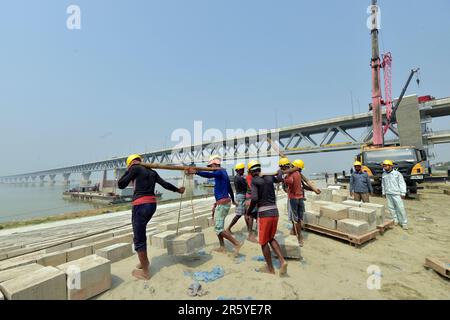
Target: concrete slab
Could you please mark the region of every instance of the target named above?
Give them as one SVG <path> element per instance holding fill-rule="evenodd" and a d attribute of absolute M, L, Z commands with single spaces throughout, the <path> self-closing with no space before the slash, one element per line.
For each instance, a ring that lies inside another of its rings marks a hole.
<path fill-rule="evenodd" d="M 167 249 L 169 255 L 186 255 L 191 254 L 204 247 L 205 245 L 205 241 L 204 234 L 199 232 L 193 233 L 186 233 L 178 236 L 172 239 L 167 240 Z"/>
<path fill-rule="evenodd" d="M 127 258 L 133 255 L 132 246 L 130 243 L 118 243 L 107 247 L 99 249 L 95 251 L 95 254 L 106 259 L 107 259 L 113 263 Z"/>
<path fill-rule="evenodd" d="M 100 234 L 92 236 L 73 241 L 72 243 L 72 247 L 79 246 L 79 245 L 92 244 L 92 243 L 107 239 L 109 239 L 113 237 L 113 234 L 111 233 L 107 233 L 105 234 Z"/>
<path fill-rule="evenodd" d="M 117 243 L 117 238 L 110 238 L 112 239 L 103 240 L 93 243 L 92 244 L 92 249 L 94 253 L 97 250 L 111 245 Z"/>
<path fill-rule="evenodd" d="M 34 263 L 36 263 L 36 258 L 27 258 L 29 259 L 17 260 L 5 260 L 0 263 L 0 271 L 2 271 L 18 267 L 29 264 Z"/>
<path fill-rule="evenodd" d="M 334 201 L 332 202 L 338 203 L 342 203 L 342 202 L 347 200 L 347 196 L 346 195 L 334 194 L 333 195 L 332 200 Z"/>
<path fill-rule="evenodd" d="M 367 233 L 369 230 L 369 226 L 367 222 L 350 219 L 345 219 L 337 221 L 337 230 L 348 234 L 355 235 L 361 235 Z"/>
<path fill-rule="evenodd" d="M 95 255 L 91 255 L 86 257 L 57 266 L 63 273 L 67 279 L 67 296 L 68 300 L 86 300 L 99 294 L 111 288 L 111 262 L 105 258 Z"/>
<path fill-rule="evenodd" d="M 114 238 L 115 243 L 133 243 L 133 239 L 134 235 L 132 232 L 130 233 L 125 234 L 115 237 Z"/>
<path fill-rule="evenodd" d="M 320 212 L 320 207 L 323 206 L 330 205 L 335 203 L 331 201 L 324 201 L 320 200 L 318 201 L 312 201 L 311 205 L 311 209 L 316 212 Z"/>
<path fill-rule="evenodd" d="M 71 248 L 72 247 L 72 243 L 70 242 L 66 243 L 64 243 L 50 247 L 51 248 L 46 248 L 45 251 L 46 253 L 50 253 L 58 251 L 66 250 Z"/>
<path fill-rule="evenodd" d="M 281 250 L 281 252 L 284 258 L 293 259 L 300 259 L 301 257 L 301 252 L 300 245 L 299 245 L 297 237 L 293 235 L 292 235 L 282 238 L 276 238 L 280 246 Z"/>
<path fill-rule="evenodd" d="M 167 240 L 172 239 L 175 237 L 176 237 L 176 231 L 171 230 L 153 235 L 151 241 L 153 246 L 157 248 L 163 249 L 167 248 Z"/>
<path fill-rule="evenodd" d="M 65 251 L 56 251 L 58 252 L 47 253 L 40 256 L 36 259 L 36 263 L 37 263 L 43 266 L 51 266 L 56 267 L 56 266 L 67 262 L 67 256 Z"/>
<path fill-rule="evenodd" d="M 341 203 L 344 205 L 345 205 L 353 207 L 360 207 L 362 206 L 362 202 L 360 202 L 352 200 L 346 200 Z"/>
<path fill-rule="evenodd" d="M 8 259 L 23 255 L 39 250 L 35 248 L 21 248 L 13 251 L 7 252 L 7 257 Z"/>
<path fill-rule="evenodd" d="M 376 210 L 368 208 L 350 208 L 349 211 L 349 219 L 357 220 L 360 221 L 367 222 L 369 231 L 374 230 L 375 230 L 377 225 L 377 221 Z"/>
<path fill-rule="evenodd" d="M 80 246 L 74 247 L 70 249 L 66 250 L 66 254 L 67 258 L 66 257 L 67 262 L 73 261 L 87 256 L 92 255 L 93 251 L 92 250 L 92 246 L 86 245 L 82 245 Z"/>
<path fill-rule="evenodd" d="M 10 269 L 4 271 L 0 271 L 0 283 L 10 280 L 28 273 L 33 272 L 42 268 L 43 268 L 43 266 L 35 263 L 31 263 L 33 264 L 30 264 Z"/>
<path fill-rule="evenodd" d="M 48 267 L 44 267 L 40 269 L 6 281 L 0 284 L 0 289 L 8 300 L 66 300 L 67 296 L 66 287 L 66 278 L 64 273 L 56 268 L 50 266 Z"/>
<path fill-rule="evenodd" d="M 322 206 L 320 208 L 320 216 L 326 217 L 335 220 L 345 219 L 348 218 L 348 214 L 349 210 L 351 207 L 339 204 L 334 204 L 330 205 Z"/>
<path fill-rule="evenodd" d="M 306 211 L 304 215 L 304 223 L 308 224 L 317 225 L 319 224 L 320 213 L 312 211 Z"/>
<path fill-rule="evenodd" d="M 378 225 L 382 225 L 384 223 L 385 217 L 385 206 L 383 205 L 372 203 L 362 203 L 361 207 L 364 208 L 372 209 L 376 210 L 377 222 Z"/>
<path fill-rule="evenodd" d="M 331 229 L 336 229 L 337 221 L 338 220 L 331 219 L 325 216 L 320 216 L 319 221 L 319 225 L 326 228 Z"/>

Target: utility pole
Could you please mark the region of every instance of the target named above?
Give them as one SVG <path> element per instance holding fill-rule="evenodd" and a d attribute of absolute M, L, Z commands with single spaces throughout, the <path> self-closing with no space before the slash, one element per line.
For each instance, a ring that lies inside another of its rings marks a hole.
<path fill-rule="evenodd" d="M 379 50 L 378 33 L 378 11 L 377 0 L 372 0 L 371 14 L 372 22 L 371 36 L 372 50 L 371 69 L 372 67 L 372 105 L 373 121 L 372 119 L 373 127 L 373 144 L 377 146 L 383 146 L 384 142 L 384 137 L 382 125 L 381 93 L 380 82 L 380 75 L 381 63 Z"/>

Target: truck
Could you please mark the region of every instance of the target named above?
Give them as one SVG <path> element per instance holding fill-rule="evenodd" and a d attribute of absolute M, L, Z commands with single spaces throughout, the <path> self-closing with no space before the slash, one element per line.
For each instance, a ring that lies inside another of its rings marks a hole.
<path fill-rule="evenodd" d="M 431 175 L 431 171 L 426 152 L 424 149 L 419 148 L 412 146 L 387 146 L 383 147 L 363 146 L 360 153 L 355 158 L 363 164 L 362 171 L 367 172 L 371 180 L 375 193 L 381 194 L 382 190 L 381 185 L 381 180 L 383 171 L 382 162 L 387 159 L 392 160 L 394 163 L 395 167 L 404 177 L 407 187 L 407 195 L 414 198 L 418 188 L 417 185 L 425 181 Z"/>

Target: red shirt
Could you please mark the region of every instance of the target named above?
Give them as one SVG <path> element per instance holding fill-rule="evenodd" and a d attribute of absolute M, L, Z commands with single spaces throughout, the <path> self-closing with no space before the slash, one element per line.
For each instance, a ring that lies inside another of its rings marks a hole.
<path fill-rule="evenodd" d="M 288 188 L 288 198 L 291 199 L 303 199 L 304 197 L 304 192 L 302 184 L 301 177 L 300 173 L 297 171 L 288 175 L 284 180 Z"/>

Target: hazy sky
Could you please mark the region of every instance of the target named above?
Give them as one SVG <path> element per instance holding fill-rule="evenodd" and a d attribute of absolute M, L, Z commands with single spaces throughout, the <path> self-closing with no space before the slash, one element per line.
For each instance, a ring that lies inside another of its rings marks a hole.
<path fill-rule="evenodd" d="M 192 129 L 194 120 L 202 120 L 204 128 L 271 128 L 352 114 L 350 91 L 353 96 L 353 111 L 366 111 L 371 95 L 370 54 L 370 35 L 366 25 L 368 0 L 314 1 L 288 0 L 167 0 L 141 1 L 79 0 L 15 1 L 2 2 L 0 14 L 0 88 L 1 123 L 0 128 L 0 176 L 64 166 L 152 150 L 174 144 L 169 137 L 176 128 Z M 412 67 L 421 66 L 421 86 L 412 83 L 407 93 L 430 94 L 436 97 L 450 97 L 450 18 L 450 1 L 381 0 L 382 15 L 381 50 L 392 50 L 394 59 L 393 78 L 394 97 L 398 95 Z M 303 156 L 313 171 L 347 169 L 355 152 Z M 70 30 L 66 27 L 67 7 L 76 3 L 81 9 L 81 30 Z M 450 144 L 436 147 L 439 160 L 450 160 Z M 449 118 L 436 121 L 435 129 L 450 129 Z"/>

